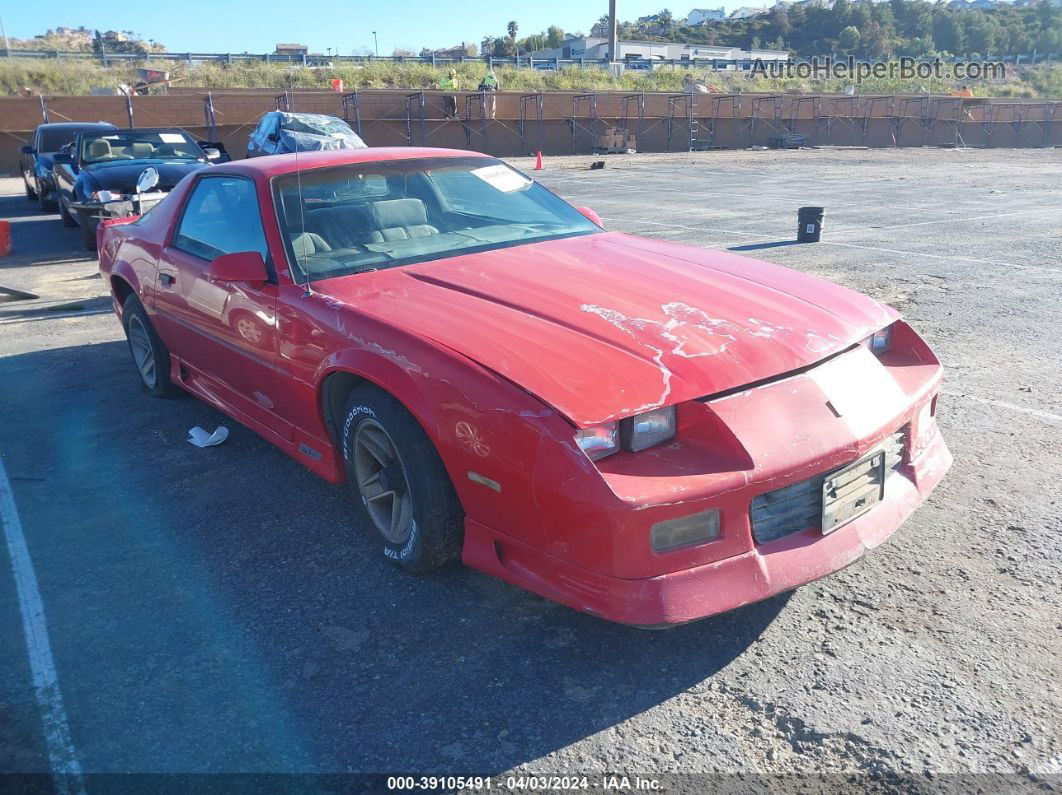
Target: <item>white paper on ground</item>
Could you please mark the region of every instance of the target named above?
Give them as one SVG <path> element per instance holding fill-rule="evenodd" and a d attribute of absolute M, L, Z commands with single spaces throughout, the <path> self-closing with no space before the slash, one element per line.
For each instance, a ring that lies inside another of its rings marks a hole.
<path fill-rule="evenodd" d="M 200 426 L 196 426 L 188 431 L 189 436 L 187 440 L 190 443 L 200 448 L 219 445 L 227 439 L 228 435 L 228 429 L 224 426 L 218 426 L 213 433 L 209 433 Z"/>

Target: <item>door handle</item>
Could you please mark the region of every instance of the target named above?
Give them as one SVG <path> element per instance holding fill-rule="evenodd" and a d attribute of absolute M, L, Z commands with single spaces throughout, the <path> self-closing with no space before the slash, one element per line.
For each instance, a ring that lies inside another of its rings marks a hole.
<path fill-rule="evenodd" d="M 174 275 L 164 272 L 159 274 L 159 279 L 160 283 L 164 286 L 171 286 L 175 283 L 176 279 Z"/>

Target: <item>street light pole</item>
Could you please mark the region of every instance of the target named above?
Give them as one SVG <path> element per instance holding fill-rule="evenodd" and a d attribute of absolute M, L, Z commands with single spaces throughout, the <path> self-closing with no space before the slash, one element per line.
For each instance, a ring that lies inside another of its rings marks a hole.
<path fill-rule="evenodd" d="M 5 53 L 10 50 L 9 43 L 6 32 L 6 30 L 3 25 L 2 16 L 0 16 L 0 35 L 3 39 Z"/>
<path fill-rule="evenodd" d="M 376 31 L 372 31 L 372 35 L 374 36 L 374 41 L 375 53 L 376 57 L 379 57 L 379 51 L 377 33 Z"/>
<path fill-rule="evenodd" d="M 613 63 L 617 62 L 618 46 L 618 25 L 616 7 L 616 0 L 610 0 L 609 5 L 609 23 L 608 27 L 609 41 L 609 60 Z"/>

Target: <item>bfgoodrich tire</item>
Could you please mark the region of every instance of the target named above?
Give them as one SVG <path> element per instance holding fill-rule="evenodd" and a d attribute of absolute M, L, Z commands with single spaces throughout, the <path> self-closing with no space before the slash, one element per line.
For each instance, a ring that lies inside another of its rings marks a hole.
<path fill-rule="evenodd" d="M 385 557 L 404 570 L 415 573 L 425 573 L 455 561 L 460 558 L 464 514 L 448 475 L 432 442 L 410 413 L 395 399 L 377 387 L 367 385 L 354 389 L 346 402 L 341 427 L 341 437 L 348 481 L 353 494 L 357 518 L 374 533 Z"/>
<path fill-rule="evenodd" d="M 164 344 L 155 331 L 143 306 L 135 294 L 130 294 L 123 303 L 122 321 L 132 357 L 143 390 L 156 397 L 167 398 L 179 396 L 182 391 L 170 380 L 170 355 Z"/>

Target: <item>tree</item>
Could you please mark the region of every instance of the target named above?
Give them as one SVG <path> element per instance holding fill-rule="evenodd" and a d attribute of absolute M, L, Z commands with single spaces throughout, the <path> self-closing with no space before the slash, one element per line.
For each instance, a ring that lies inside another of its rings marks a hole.
<path fill-rule="evenodd" d="M 885 28 L 876 21 L 871 21 L 860 35 L 865 55 L 870 58 L 881 58 L 889 53 L 892 49 L 892 44 Z"/>
<path fill-rule="evenodd" d="M 549 48 L 555 48 L 560 47 L 564 39 L 564 33 L 563 29 L 556 25 L 552 25 L 547 29 L 546 36 L 546 46 Z"/>
<path fill-rule="evenodd" d="M 966 41 L 968 49 L 982 55 L 992 52 L 996 47 L 998 36 L 998 31 L 994 21 L 983 15 L 977 15 L 971 19 L 966 28 Z"/>
<path fill-rule="evenodd" d="M 792 26 L 785 7 L 779 4 L 772 9 L 768 17 L 769 21 L 768 35 L 772 35 L 784 40 L 790 33 Z"/>
<path fill-rule="evenodd" d="M 855 26 L 849 26 L 841 30 L 838 40 L 838 46 L 846 52 L 851 53 L 859 46 L 861 38 L 860 32 Z"/>
<path fill-rule="evenodd" d="M 965 36 L 963 26 L 955 12 L 946 11 L 937 15 L 934 20 L 932 34 L 937 48 L 955 54 L 961 54 L 965 52 Z"/>
<path fill-rule="evenodd" d="M 518 24 L 514 21 L 510 21 L 507 26 L 507 30 L 508 34 L 511 39 L 515 40 L 518 29 Z"/>
<path fill-rule="evenodd" d="M 495 37 L 488 35 L 482 39 L 481 46 L 481 52 L 485 55 L 489 55 L 494 54 L 495 48 Z"/>

